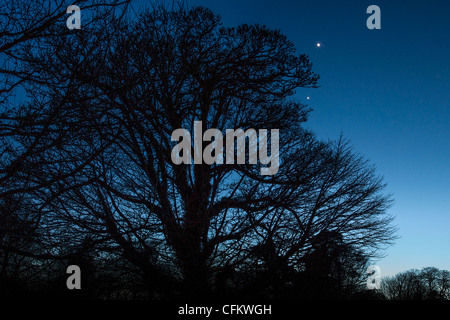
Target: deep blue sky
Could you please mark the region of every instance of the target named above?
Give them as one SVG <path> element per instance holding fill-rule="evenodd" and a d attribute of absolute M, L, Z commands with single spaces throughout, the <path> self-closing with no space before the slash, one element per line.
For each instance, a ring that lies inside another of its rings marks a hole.
<path fill-rule="evenodd" d="M 314 109 L 308 124 L 321 138 L 337 138 L 341 133 L 352 141 L 355 149 L 371 161 L 388 184 L 387 191 L 392 193 L 395 202 L 389 213 L 394 215 L 400 238 L 386 253 L 386 257 L 377 262 L 381 269 L 382 276 L 392 275 L 401 271 L 429 266 L 450 270 L 450 11 L 450 0 L 415 1 L 349 0 L 330 1 L 314 0 L 187 0 L 187 5 L 204 5 L 221 15 L 225 26 L 233 26 L 242 23 L 258 23 L 282 30 L 295 44 L 299 53 L 309 54 L 315 70 L 321 77 L 319 89 L 298 90 L 298 95 L 304 99 L 309 96 L 308 104 Z M 368 30 L 366 26 L 366 9 L 371 3 L 381 7 L 381 30 Z M 138 9 L 143 0 L 133 0 L 134 8 Z M 317 42 L 323 45 L 319 48 L 315 47 Z"/>

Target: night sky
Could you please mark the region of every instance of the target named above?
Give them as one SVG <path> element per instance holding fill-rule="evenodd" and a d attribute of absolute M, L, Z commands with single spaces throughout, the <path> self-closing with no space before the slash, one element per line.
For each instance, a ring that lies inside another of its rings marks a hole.
<path fill-rule="evenodd" d="M 229 0 L 187 0 L 188 6 L 201 5 L 208 7 L 221 16 L 225 26 L 233 26 L 243 23 L 257 23 L 281 30 L 296 46 L 298 52 L 308 54 L 313 64 L 313 70 L 321 75 L 319 89 L 298 89 L 297 96 L 314 109 L 307 124 L 322 139 L 337 139 L 341 133 L 352 142 L 356 151 L 362 154 L 376 166 L 378 174 L 383 175 L 388 186 L 386 191 L 393 194 L 394 204 L 388 212 L 394 216 L 400 238 L 386 253 L 386 257 L 378 261 L 382 276 L 389 276 L 402 271 L 430 266 L 450 270 L 450 43 L 450 1 L 444 0 L 420 1 L 371 1 Z M 365 10 L 373 4 L 381 8 L 381 30 L 369 30 L 365 24 L 369 15 Z M 137 12 L 145 0 L 132 0 L 133 7 Z"/>

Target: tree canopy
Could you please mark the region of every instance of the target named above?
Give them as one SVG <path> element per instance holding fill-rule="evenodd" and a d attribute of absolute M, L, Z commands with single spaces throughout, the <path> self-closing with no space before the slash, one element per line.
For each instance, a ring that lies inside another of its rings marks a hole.
<path fill-rule="evenodd" d="M 191 8 L 155 6 L 147 9 L 136 18 L 108 11 L 79 31 L 48 33 L 30 46 L 25 44 L 10 54 L 21 73 L 29 75 L 18 82 L 28 95 L 24 104 L 9 106 L 0 114 L 1 163 L 0 218 L 8 221 L 0 231 L 1 252 L 37 260 L 43 269 L 44 261 L 80 261 L 88 265 L 114 270 L 109 276 L 116 279 L 125 270 L 149 291 L 151 297 L 194 296 L 202 297 L 227 291 L 245 294 L 250 288 L 276 296 L 276 287 L 300 277 L 318 257 L 324 264 L 330 259 L 329 252 L 334 252 L 336 259 L 357 261 L 361 267 L 395 239 L 392 218 L 386 213 L 392 198 L 384 192 L 385 184 L 369 162 L 356 153 L 344 137 L 323 142 L 304 126 L 311 109 L 298 98 L 295 91 L 318 86 L 319 76 L 314 72 L 309 57 L 296 51 L 294 44 L 280 31 L 257 25 L 223 26 L 219 16 L 203 6 Z M 264 163 L 250 164 L 175 164 L 171 158 L 173 130 L 183 128 L 193 132 L 194 121 L 203 121 L 202 134 L 209 129 L 279 129 L 279 171 L 273 175 L 260 175 Z M 328 277 L 342 265 L 333 260 L 323 275 Z M 12 241 L 16 233 L 31 235 Z M 62 28 L 57 24 L 48 30 Z"/>

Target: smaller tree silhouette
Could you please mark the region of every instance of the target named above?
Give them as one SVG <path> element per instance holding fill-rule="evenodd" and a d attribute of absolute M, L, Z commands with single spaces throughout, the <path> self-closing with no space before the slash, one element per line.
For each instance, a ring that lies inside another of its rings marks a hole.
<path fill-rule="evenodd" d="M 387 299 L 392 300 L 446 300 L 450 299 L 450 273 L 446 270 L 440 270 L 434 267 L 426 267 L 420 270 L 415 269 L 402 272 L 392 277 L 383 279 L 381 286 L 382 292 Z"/>
<path fill-rule="evenodd" d="M 301 282 L 300 286 L 304 288 L 305 295 L 316 298 L 350 298 L 359 294 L 364 290 L 366 276 L 365 272 L 369 263 L 369 258 L 367 254 L 355 248 L 350 244 L 345 243 L 343 236 L 339 232 L 333 231 L 324 231 L 312 240 L 312 251 L 303 259 L 304 265 L 304 270 L 301 274 Z"/>

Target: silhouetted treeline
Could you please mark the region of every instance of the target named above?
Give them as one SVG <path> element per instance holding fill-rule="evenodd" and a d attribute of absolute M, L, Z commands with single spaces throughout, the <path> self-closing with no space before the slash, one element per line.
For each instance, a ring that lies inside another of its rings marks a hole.
<path fill-rule="evenodd" d="M 186 296 L 182 276 L 169 266 L 160 265 L 161 269 L 166 269 L 167 280 L 154 279 L 147 282 L 141 272 L 127 261 L 115 256 L 99 258 L 95 252 L 74 253 L 70 258 L 61 260 L 48 260 L 28 258 L 1 250 L 0 257 L 2 263 L 0 273 L 0 297 L 4 299 L 109 299 L 169 299 L 197 298 L 190 296 Z M 364 254 L 341 242 L 342 238 L 333 234 L 325 239 L 318 239 L 320 245 L 304 258 L 304 263 L 297 269 L 287 266 L 279 266 L 275 269 L 271 268 L 269 261 L 261 266 L 241 271 L 230 268 L 223 268 L 212 275 L 208 282 L 209 290 L 208 299 L 372 299 L 380 298 L 378 293 L 366 289 L 368 259 Z M 67 265 L 76 264 L 81 268 L 81 290 L 67 290 L 66 281 L 69 276 L 66 272 Z"/>
<path fill-rule="evenodd" d="M 381 286 L 381 291 L 385 298 L 391 300 L 450 300 L 450 272 L 446 270 L 441 270 L 434 267 L 426 267 L 420 270 L 415 269 L 403 272 L 391 277 L 383 279 Z"/>

